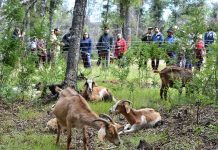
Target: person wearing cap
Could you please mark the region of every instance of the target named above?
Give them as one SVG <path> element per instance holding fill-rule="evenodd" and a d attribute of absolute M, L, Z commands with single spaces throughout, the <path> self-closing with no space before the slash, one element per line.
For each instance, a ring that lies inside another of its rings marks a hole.
<path fill-rule="evenodd" d="M 146 34 L 144 35 L 143 36 L 141 40 L 144 42 L 149 43 L 153 42 L 152 41 L 152 35 L 153 27 L 148 27 L 148 30 Z"/>
<path fill-rule="evenodd" d="M 216 41 L 217 37 L 216 33 L 214 32 L 212 28 L 208 28 L 207 32 L 204 34 L 204 37 L 205 47 L 209 47 L 208 46 Z"/>
<path fill-rule="evenodd" d="M 161 46 L 163 42 L 164 38 L 158 27 L 155 27 L 154 29 L 155 33 L 152 37 L 152 42 L 158 44 L 158 47 L 162 47 Z M 154 71 L 158 70 L 159 64 L 159 59 L 160 59 L 158 55 L 154 55 L 156 56 L 152 56 L 151 60 L 152 59 L 151 63 L 152 67 L 152 68 Z"/>
<path fill-rule="evenodd" d="M 202 65 L 204 59 L 203 58 L 204 54 L 205 56 L 205 45 L 201 34 L 199 34 L 197 38 L 197 40 L 195 46 L 195 61 L 196 69 L 200 71 L 200 69 Z"/>
<path fill-rule="evenodd" d="M 60 46 L 64 44 L 58 40 L 58 36 L 59 36 L 61 32 L 60 33 L 60 29 L 56 28 L 53 30 L 52 30 L 50 38 L 50 43 L 51 45 L 48 58 L 49 63 L 50 61 L 55 62 L 58 57 L 60 53 Z"/>
<path fill-rule="evenodd" d="M 104 28 L 104 32 L 103 35 L 101 35 L 96 46 L 96 47 L 98 50 L 98 60 L 97 65 L 99 66 L 101 63 L 101 59 L 103 62 L 103 66 L 107 66 L 106 67 L 109 65 L 110 59 L 110 51 L 112 50 L 113 44 L 114 40 L 113 42 L 113 38 L 109 33 L 109 27 L 105 26 Z"/>
<path fill-rule="evenodd" d="M 80 43 L 81 55 L 83 62 L 85 68 L 90 68 L 91 66 L 91 60 L 92 46 L 92 42 L 91 38 L 90 38 L 88 33 L 86 31 L 83 35 L 82 40 L 81 38 Z"/>
<path fill-rule="evenodd" d="M 169 60 L 166 61 L 167 66 L 169 64 L 171 64 L 171 65 L 176 63 L 176 54 L 175 50 L 174 50 L 170 48 L 171 49 L 167 49 L 167 53 Z M 167 30 L 167 36 L 164 41 L 168 44 L 171 45 L 175 42 L 175 37 L 174 39 L 173 32 L 174 32 L 172 28 L 171 28 Z"/>

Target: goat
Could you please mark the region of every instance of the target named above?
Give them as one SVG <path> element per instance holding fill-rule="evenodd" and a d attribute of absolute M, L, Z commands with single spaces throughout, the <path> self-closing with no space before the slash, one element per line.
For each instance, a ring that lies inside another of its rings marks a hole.
<path fill-rule="evenodd" d="M 84 85 L 85 88 L 83 92 L 82 91 L 82 95 L 86 100 L 95 101 L 99 101 L 103 100 L 108 101 L 112 101 L 113 99 L 113 97 L 111 93 L 108 89 L 104 87 L 98 86 L 97 85 L 92 79 L 87 79 Z"/>
<path fill-rule="evenodd" d="M 153 127 L 157 125 L 158 125 L 159 122 L 161 122 L 161 118 L 160 113 L 151 108 L 146 108 L 137 110 L 130 107 L 131 102 L 127 100 L 121 100 L 123 101 L 118 101 L 115 105 L 114 104 L 110 110 L 110 113 L 117 114 L 122 114 L 127 120 L 129 124 L 128 124 L 125 126 L 123 131 L 119 132 L 119 134 L 126 133 L 135 132 L 133 131 L 139 130 L 146 127 Z"/>
<path fill-rule="evenodd" d="M 188 69 L 183 68 L 175 66 L 168 66 L 159 72 L 161 80 L 162 84 L 161 82 L 160 95 L 161 99 L 167 99 L 167 92 L 169 88 L 174 86 L 175 81 L 179 81 L 183 84 L 182 85 L 179 89 L 179 92 L 181 95 L 182 91 L 182 87 L 186 87 L 185 86 L 192 78 L 192 71 Z"/>
<path fill-rule="evenodd" d="M 105 139 L 106 139 L 115 145 L 118 146 L 120 145 L 120 140 L 119 136 L 117 132 L 117 126 L 113 124 L 113 123 L 101 118 L 93 111 L 91 109 L 86 100 L 79 94 L 73 89 L 69 86 L 68 88 L 63 90 L 57 87 L 56 89 L 59 93 L 59 98 L 53 109 L 53 114 L 56 116 L 57 120 L 58 127 L 56 144 L 58 144 L 59 140 L 61 127 L 66 127 L 67 129 L 67 150 L 71 149 L 70 148 L 71 136 L 71 128 L 83 128 L 83 137 L 84 149 L 86 150 L 88 149 L 86 133 L 86 126 L 90 126 L 96 129 L 99 129 L 98 133 L 98 137 L 102 142 L 104 138 Z M 65 95 L 68 93 L 70 95 Z"/>

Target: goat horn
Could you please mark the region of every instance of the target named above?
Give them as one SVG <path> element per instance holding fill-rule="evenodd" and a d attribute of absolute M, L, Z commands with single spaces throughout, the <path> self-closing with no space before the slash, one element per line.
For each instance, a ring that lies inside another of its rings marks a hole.
<path fill-rule="evenodd" d="M 128 100 L 122 100 L 122 103 L 127 102 L 130 104 L 132 104 L 132 102 Z"/>
<path fill-rule="evenodd" d="M 96 119 L 92 122 L 100 121 L 102 122 L 107 126 L 109 126 L 108 120 L 107 122 L 105 119 L 99 118 L 100 119 Z"/>
<path fill-rule="evenodd" d="M 99 114 L 99 117 L 104 118 L 106 118 L 110 120 L 110 122 L 114 124 L 114 121 L 113 120 L 109 115 L 105 114 Z"/>

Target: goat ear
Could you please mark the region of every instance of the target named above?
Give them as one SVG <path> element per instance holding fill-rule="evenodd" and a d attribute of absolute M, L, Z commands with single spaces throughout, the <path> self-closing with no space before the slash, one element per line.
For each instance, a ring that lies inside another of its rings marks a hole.
<path fill-rule="evenodd" d="M 88 83 L 86 82 L 85 81 L 84 87 L 87 88 L 88 87 Z"/>
<path fill-rule="evenodd" d="M 100 141 L 103 141 L 106 135 L 106 131 L 105 127 L 101 127 L 99 131 L 98 132 L 98 137 Z"/>
<path fill-rule="evenodd" d="M 93 80 L 92 85 L 93 87 L 97 85 L 96 84 Z"/>
<path fill-rule="evenodd" d="M 130 113 L 130 108 L 128 104 L 126 103 L 124 104 L 126 111 L 127 114 Z"/>

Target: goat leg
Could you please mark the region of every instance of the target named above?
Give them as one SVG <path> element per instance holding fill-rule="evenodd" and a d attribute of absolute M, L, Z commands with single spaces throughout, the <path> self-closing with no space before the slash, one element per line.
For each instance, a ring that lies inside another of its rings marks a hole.
<path fill-rule="evenodd" d="M 68 121 L 67 123 L 67 150 L 70 150 L 70 145 L 72 137 L 71 138 L 72 134 L 72 127 L 70 123 Z"/>
<path fill-rule="evenodd" d="M 57 120 L 57 135 L 56 144 L 60 143 L 59 142 L 59 140 L 61 128 L 60 124 L 59 124 Z"/>
<path fill-rule="evenodd" d="M 142 126 L 138 124 L 134 124 L 134 126 L 133 124 L 129 130 L 124 130 L 118 133 L 121 134 L 126 133 L 130 133 L 140 129 L 141 127 Z"/>
<path fill-rule="evenodd" d="M 83 129 L 83 138 L 84 150 L 88 150 L 88 141 L 86 131 L 86 126 L 84 126 Z"/>

